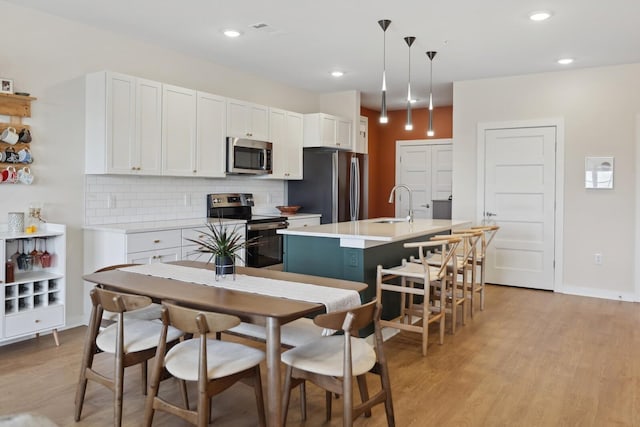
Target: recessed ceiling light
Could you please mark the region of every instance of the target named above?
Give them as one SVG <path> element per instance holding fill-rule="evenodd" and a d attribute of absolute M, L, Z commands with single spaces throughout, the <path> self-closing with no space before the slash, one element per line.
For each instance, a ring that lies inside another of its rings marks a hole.
<path fill-rule="evenodd" d="M 344 74 L 344 72 L 336 70 L 336 71 L 331 72 L 331 75 L 334 77 L 339 78 L 337 77 L 342 77 Z"/>
<path fill-rule="evenodd" d="M 529 16 L 529 18 L 533 21 L 542 21 L 546 20 L 551 17 L 551 13 L 547 11 L 535 11 L 537 12 L 532 12 Z"/>
<path fill-rule="evenodd" d="M 566 65 L 573 63 L 574 61 L 574 59 L 570 58 L 562 58 L 557 61 L 559 63 L 557 64 Z"/>
<path fill-rule="evenodd" d="M 235 38 L 240 36 L 241 35 L 240 31 L 235 30 L 231 29 L 226 29 L 228 30 L 224 30 L 223 34 L 227 37 L 231 38 Z"/>

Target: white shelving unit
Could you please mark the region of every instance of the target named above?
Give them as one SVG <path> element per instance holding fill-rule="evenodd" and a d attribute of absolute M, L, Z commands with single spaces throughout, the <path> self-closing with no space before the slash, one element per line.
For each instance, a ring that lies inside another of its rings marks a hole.
<path fill-rule="evenodd" d="M 58 346 L 57 329 L 65 325 L 66 255 L 66 225 L 46 223 L 40 225 L 38 232 L 30 234 L 22 233 L 8 233 L 6 225 L 0 225 L 0 255 L 3 255 L 3 267 L 0 271 L 0 292 L 3 302 L 0 306 L 0 344 L 23 337 L 49 331 L 53 331 L 55 341 Z M 41 262 L 32 262 L 30 267 L 19 268 L 17 258 L 22 254 L 29 255 L 34 251 L 39 252 L 33 257 L 42 259 L 42 253 L 47 252 L 50 256 L 50 265 L 43 267 Z M 7 283 L 5 264 L 9 258 L 14 261 L 14 279 Z"/>

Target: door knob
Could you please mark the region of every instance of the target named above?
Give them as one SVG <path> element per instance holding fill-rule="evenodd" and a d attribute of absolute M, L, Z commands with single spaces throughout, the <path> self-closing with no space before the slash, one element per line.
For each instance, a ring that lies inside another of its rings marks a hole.
<path fill-rule="evenodd" d="M 497 216 L 497 214 L 496 213 L 488 212 L 489 211 L 485 212 L 485 216 L 489 217 L 493 216 Z"/>
<path fill-rule="evenodd" d="M 423 204 L 419 206 L 422 206 L 420 207 L 430 208 L 430 204 Z"/>

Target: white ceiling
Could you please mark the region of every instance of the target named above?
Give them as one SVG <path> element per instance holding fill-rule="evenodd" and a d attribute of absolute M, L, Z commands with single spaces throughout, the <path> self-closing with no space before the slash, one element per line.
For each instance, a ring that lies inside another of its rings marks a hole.
<path fill-rule="evenodd" d="M 379 110 L 382 67 L 383 32 L 376 21 L 389 18 L 392 22 L 387 32 L 387 80 L 389 109 L 399 109 L 405 106 L 409 50 L 402 37 L 413 36 L 417 38 L 411 50 L 412 89 L 423 106 L 428 92 L 429 65 L 425 50 L 439 51 L 433 63 L 434 104 L 452 105 L 452 82 L 456 81 L 589 67 L 640 62 L 640 0 L 398 0 L 182 0 L 120 0 L 98 1 L 76 0 L 7 0 L 14 3 L 138 38 L 304 89 L 323 92 L 330 92 L 355 89 L 362 93 L 362 105 Z M 548 9 L 554 16 L 545 22 L 533 22 L 528 19 L 529 12 Z M 236 28 L 245 33 L 239 39 L 228 39 L 221 34 L 225 28 Z M 568 56 L 576 59 L 571 66 L 559 66 L 555 60 Z M 346 74 L 338 80 L 328 74 L 335 69 L 341 69 Z M 268 27 L 257 30 L 250 26 L 264 22 Z"/>

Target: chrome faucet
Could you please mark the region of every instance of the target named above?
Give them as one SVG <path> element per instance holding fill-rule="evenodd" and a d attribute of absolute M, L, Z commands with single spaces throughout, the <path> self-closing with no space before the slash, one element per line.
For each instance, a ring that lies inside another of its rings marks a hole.
<path fill-rule="evenodd" d="M 399 184 L 394 186 L 391 191 L 390 194 L 389 198 L 388 203 L 393 203 L 394 199 L 393 200 L 394 193 L 398 188 L 402 188 L 406 189 L 409 195 L 409 211 L 407 219 L 412 224 L 414 220 L 413 215 L 412 195 L 412 191 L 408 186 L 403 184 Z"/>

